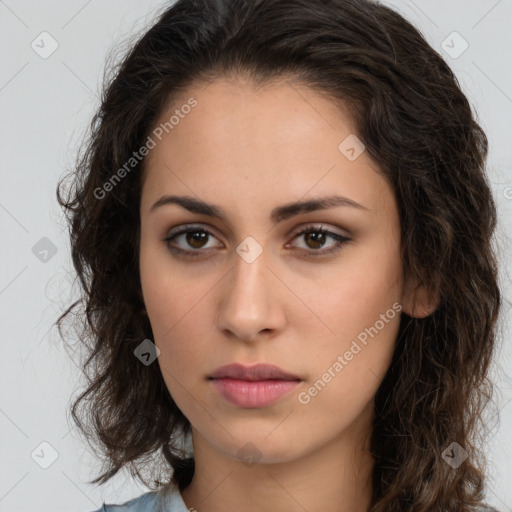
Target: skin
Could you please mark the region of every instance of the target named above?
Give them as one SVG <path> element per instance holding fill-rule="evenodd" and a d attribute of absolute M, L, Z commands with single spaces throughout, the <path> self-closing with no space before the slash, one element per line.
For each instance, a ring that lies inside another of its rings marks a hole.
<path fill-rule="evenodd" d="M 308 404 L 299 403 L 298 393 L 307 391 L 349 348 L 360 333 L 371 326 L 397 302 L 411 317 L 429 314 L 423 289 L 404 279 L 400 254 L 400 221 L 393 190 L 365 151 L 353 162 L 338 150 L 339 143 L 357 130 L 350 117 L 325 98 L 307 87 L 285 80 L 257 90 L 245 79 L 220 78 L 208 85 L 197 83 L 160 116 L 163 123 L 192 96 L 199 102 L 147 155 L 140 209 L 141 219 L 140 273 L 144 301 L 160 356 L 157 360 L 170 394 L 191 423 L 196 469 L 192 483 L 181 493 L 187 506 L 202 512 L 270 510 L 277 512 L 294 510 L 352 512 L 369 510 L 374 462 L 368 450 L 373 414 L 373 399 L 391 362 L 401 314 L 396 314 L 348 363 Z M 234 362 L 250 365 L 261 362 L 274 364 L 303 379 L 295 391 L 270 406 L 250 409 L 234 406 L 221 397 L 207 378 L 218 367 Z M 272 208 L 296 201 L 327 196 L 336 193 L 351 199 L 364 207 L 343 206 L 300 214 L 274 225 L 269 218 Z M 180 206 L 168 204 L 150 211 L 150 207 L 164 194 L 187 195 L 224 208 L 227 218 L 222 220 L 190 212 Z M 322 226 L 351 240 L 327 256 L 311 256 L 338 244 L 330 235 L 319 242 L 307 235 L 295 236 L 302 228 Z M 200 242 L 183 234 L 172 242 L 164 241 L 171 229 L 188 224 L 208 230 L 212 235 Z M 249 264 L 235 250 L 250 235 L 262 247 L 262 254 Z M 244 464 L 236 453 L 249 442 L 257 449 L 253 464 Z M 203 255 L 189 259 L 170 252 L 168 244 Z"/>

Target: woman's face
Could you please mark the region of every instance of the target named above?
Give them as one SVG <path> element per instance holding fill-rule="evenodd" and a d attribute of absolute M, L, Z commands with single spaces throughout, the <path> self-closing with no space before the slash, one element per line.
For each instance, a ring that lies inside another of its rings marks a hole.
<path fill-rule="evenodd" d="M 149 151 L 141 202 L 140 274 L 144 300 L 160 355 L 157 360 L 171 396 L 192 424 L 194 439 L 202 439 L 211 450 L 232 458 L 248 458 L 262 463 L 291 461 L 314 451 L 368 433 L 373 415 L 373 398 L 391 362 L 404 301 L 398 212 L 392 188 L 374 169 L 375 165 L 355 137 L 352 120 L 326 99 L 308 88 L 286 82 L 254 91 L 249 82 L 220 79 L 207 86 L 195 85 L 160 118 L 160 124 L 174 117 Z M 218 368 L 233 363 L 250 366 L 262 363 L 275 365 L 300 379 L 258 382 L 210 378 Z M 338 196 L 346 198 L 330 208 L 295 208 L 288 205 Z M 189 198 L 189 204 L 203 205 L 199 214 L 175 202 L 156 201 L 170 195 Z M 304 229 L 321 227 L 329 233 L 298 234 Z M 206 203 L 220 215 L 210 215 Z M 173 235 L 188 227 L 189 233 Z"/>

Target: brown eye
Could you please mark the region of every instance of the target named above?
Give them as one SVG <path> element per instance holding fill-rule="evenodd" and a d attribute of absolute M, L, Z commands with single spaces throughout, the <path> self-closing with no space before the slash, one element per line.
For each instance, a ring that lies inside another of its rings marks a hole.
<path fill-rule="evenodd" d="M 198 227 L 192 227 L 188 226 L 183 228 L 178 231 L 170 233 L 164 240 L 171 251 L 178 253 L 186 254 L 192 257 L 198 256 L 205 252 L 203 249 L 209 249 L 206 245 L 209 241 L 211 237 L 215 238 L 214 235 L 204 228 Z M 178 246 L 176 242 L 180 242 L 181 247 Z"/>
<path fill-rule="evenodd" d="M 211 238 L 216 238 L 211 232 L 202 227 L 186 226 L 176 231 L 170 233 L 168 237 L 164 239 L 170 251 L 178 255 L 186 257 L 192 257 L 203 256 L 206 251 L 214 247 L 206 247 Z M 332 253 L 340 249 L 346 242 L 350 242 L 350 239 L 337 233 L 327 230 L 322 227 L 311 227 L 311 226 L 294 235 L 293 239 L 298 239 L 302 238 L 305 242 L 305 247 L 299 249 L 314 257 L 321 257 Z M 322 249 L 330 238 L 335 241 L 326 249 Z"/>
<path fill-rule="evenodd" d="M 313 244 L 313 246 L 309 246 L 313 249 L 318 249 L 322 247 L 325 243 L 328 236 L 324 232 L 316 231 L 309 231 L 304 234 L 304 235 L 306 242 L 311 241 Z"/>
<path fill-rule="evenodd" d="M 350 241 L 350 239 L 337 233 L 325 229 L 321 227 L 309 227 L 296 234 L 294 238 L 298 238 L 302 237 L 306 244 L 305 251 L 307 251 L 314 256 L 321 256 L 332 253 L 340 249 L 345 243 Z M 331 244 L 331 248 L 320 250 L 329 238 L 333 239 L 337 242 Z"/>
<path fill-rule="evenodd" d="M 203 248 L 204 244 L 208 241 L 209 234 L 203 231 L 189 231 L 185 233 L 185 239 L 188 244 L 192 247 L 198 249 Z"/>

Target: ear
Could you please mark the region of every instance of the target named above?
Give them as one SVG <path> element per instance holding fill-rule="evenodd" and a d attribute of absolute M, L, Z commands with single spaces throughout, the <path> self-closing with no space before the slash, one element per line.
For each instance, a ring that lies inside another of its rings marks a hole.
<path fill-rule="evenodd" d="M 440 301 L 438 290 L 436 286 L 436 292 L 429 294 L 426 286 L 420 279 L 410 277 L 405 280 L 402 301 L 403 312 L 414 318 L 424 318 L 433 313 L 438 306 Z"/>

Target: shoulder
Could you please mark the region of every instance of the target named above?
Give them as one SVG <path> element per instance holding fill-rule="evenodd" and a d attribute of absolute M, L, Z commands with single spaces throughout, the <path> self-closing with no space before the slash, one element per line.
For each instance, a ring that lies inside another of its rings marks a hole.
<path fill-rule="evenodd" d="M 157 493 L 153 492 L 149 492 L 121 504 L 108 504 L 104 503 L 101 509 L 94 511 L 95 512 L 133 512 L 137 511 L 144 512 L 155 512 L 159 509 L 156 508 L 157 499 Z"/>
<path fill-rule="evenodd" d="M 122 504 L 113 504 L 111 505 L 103 503 L 103 507 L 92 512 L 183 512 L 188 512 L 180 493 L 176 487 L 165 488 L 159 491 L 152 491 L 130 500 Z"/>

